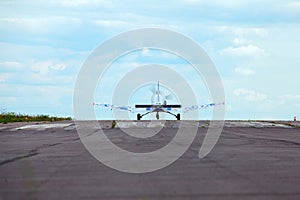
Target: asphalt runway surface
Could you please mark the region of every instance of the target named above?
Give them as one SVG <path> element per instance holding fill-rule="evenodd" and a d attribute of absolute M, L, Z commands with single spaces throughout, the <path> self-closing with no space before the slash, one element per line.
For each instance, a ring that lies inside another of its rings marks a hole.
<path fill-rule="evenodd" d="M 137 199 L 143 200 L 160 199 L 274 199 L 300 199 L 300 129 L 282 124 L 237 122 L 227 123 L 215 147 L 207 157 L 199 160 L 198 153 L 207 129 L 206 123 L 202 123 L 199 127 L 197 135 L 192 144 L 188 149 L 177 161 L 162 169 L 151 173 L 137 174 L 124 173 L 108 167 L 98 161 L 86 150 L 78 136 L 73 121 L 41 124 L 25 123 L 0 124 L 0 200 L 27 199 Z M 167 126 L 151 139 L 139 140 L 132 140 L 118 128 L 111 129 L 110 124 L 106 123 L 104 132 L 110 140 L 120 147 L 131 151 L 144 152 L 152 151 L 166 145 L 176 134 L 177 127 Z M 152 132 L 155 128 L 136 128 L 137 131 Z M 190 132 L 186 128 L 186 135 Z"/>

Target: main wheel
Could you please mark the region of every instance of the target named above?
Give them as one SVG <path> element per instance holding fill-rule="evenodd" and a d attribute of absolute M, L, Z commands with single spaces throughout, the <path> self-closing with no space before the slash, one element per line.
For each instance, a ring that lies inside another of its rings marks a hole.
<path fill-rule="evenodd" d="M 137 120 L 140 120 L 142 117 L 140 114 L 137 114 Z"/>
<path fill-rule="evenodd" d="M 179 120 L 180 120 L 180 116 L 179 112 L 176 116 L 176 119 Z"/>

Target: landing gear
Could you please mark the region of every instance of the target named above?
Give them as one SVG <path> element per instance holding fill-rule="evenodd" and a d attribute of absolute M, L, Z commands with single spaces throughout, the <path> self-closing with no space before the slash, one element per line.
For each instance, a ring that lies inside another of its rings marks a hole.
<path fill-rule="evenodd" d="M 179 112 L 176 116 L 176 119 L 179 120 L 180 120 L 180 116 Z"/>
<path fill-rule="evenodd" d="M 141 114 L 137 114 L 137 120 L 140 120 L 142 118 Z"/>
<path fill-rule="evenodd" d="M 143 116 L 147 115 L 151 113 L 154 113 L 152 112 L 148 112 L 144 114 L 142 114 L 142 115 L 138 113 L 137 116 L 137 120 L 141 120 Z M 168 111 L 165 112 L 168 113 L 174 116 L 174 118 L 175 116 L 177 120 L 180 120 L 181 116 L 180 118 L 180 113 L 179 113 L 176 115 Z M 159 112 L 156 112 L 156 119 L 159 120 Z"/>

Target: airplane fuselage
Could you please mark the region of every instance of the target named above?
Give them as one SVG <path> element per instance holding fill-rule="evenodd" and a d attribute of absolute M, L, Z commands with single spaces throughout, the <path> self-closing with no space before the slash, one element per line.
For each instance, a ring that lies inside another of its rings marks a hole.
<path fill-rule="evenodd" d="M 157 85 L 157 89 L 154 93 L 151 99 L 151 104 L 137 105 L 135 105 L 135 108 L 146 108 L 147 113 L 140 115 L 142 114 L 138 114 L 137 117 L 138 121 L 139 120 L 144 116 L 150 113 L 156 113 L 156 118 L 159 119 L 159 112 L 162 112 L 170 114 L 174 116 L 179 120 L 180 119 L 180 115 L 179 113 L 176 115 L 170 112 L 172 109 L 173 108 L 181 108 L 181 105 L 178 104 L 174 105 L 168 105 L 166 100 L 166 96 L 164 94 L 160 89 L 159 81 Z"/>

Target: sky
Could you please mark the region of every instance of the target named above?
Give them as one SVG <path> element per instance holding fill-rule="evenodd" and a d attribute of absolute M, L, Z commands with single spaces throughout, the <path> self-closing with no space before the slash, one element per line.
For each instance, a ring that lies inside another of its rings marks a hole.
<path fill-rule="evenodd" d="M 226 98 L 226 119 L 277 119 L 292 120 L 294 116 L 300 117 L 300 83 L 299 79 L 300 69 L 300 1 L 294 0 L 247 0 L 243 1 L 197 0 L 136 1 L 132 0 L 115 1 L 111 0 L 52 0 L 44 1 L 26 0 L 22 1 L 6 0 L 0 0 L 0 106 L 1 112 L 13 112 L 31 114 L 46 114 L 58 116 L 73 116 L 73 92 L 76 78 L 83 63 L 95 48 L 105 41 L 121 33 L 135 29 L 152 27 L 172 30 L 183 34 L 197 42 L 206 52 L 214 63 L 223 82 Z M 175 69 L 180 71 L 185 63 L 181 60 L 164 52 L 159 52 L 142 49 L 119 58 L 106 73 L 95 94 L 95 102 L 110 103 L 113 89 L 124 73 L 142 63 L 161 63 L 173 65 Z M 182 70 L 183 77 L 189 80 L 199 100 L 199 104 L 210 103 L 210 97 L 203 81 L 192 82 L 197 79 L 191 70 Z M 152 98 L 146 86 L 135 93 L 127 103 L 134 103 L 134 97 L 142 101 Z M 95 108 L 99 119 L 114 118 L 110 110 L 106 111 L 101 108 Z M 204 119 L 209 118 L 209 111 L 203 111 L 199 118 Z M 140 91 L 146 99 L 142 99 L 137 95 Z"/>

